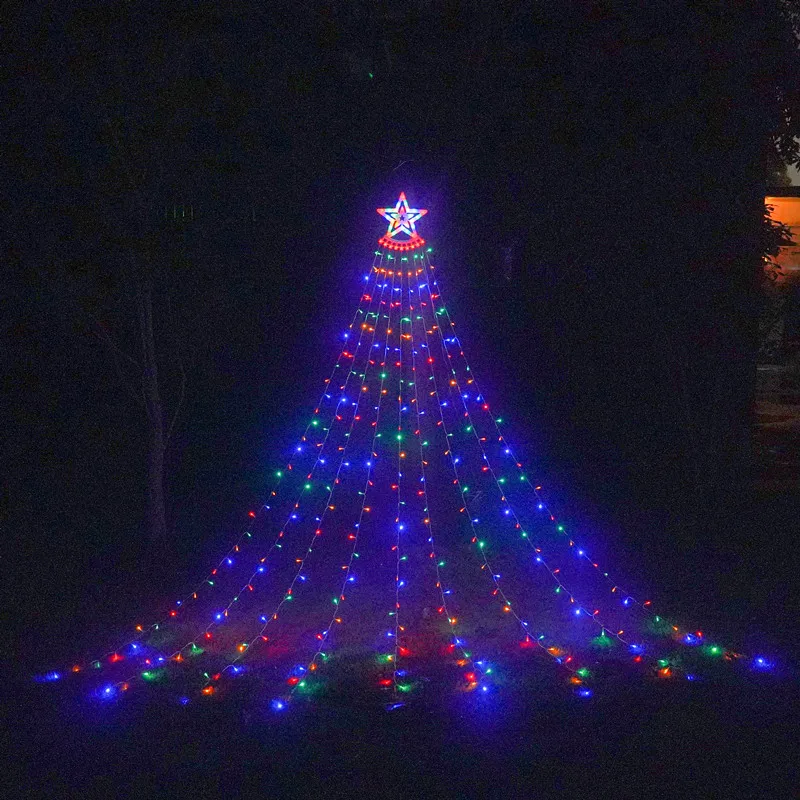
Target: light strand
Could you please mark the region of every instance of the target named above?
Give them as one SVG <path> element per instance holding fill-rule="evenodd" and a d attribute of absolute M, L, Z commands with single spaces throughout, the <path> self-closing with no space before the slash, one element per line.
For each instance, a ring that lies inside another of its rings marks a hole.
<path fill-rule="evenodd" d="M 417 366 L 417 343 L 414 333 L 414 319 L 420 319 L 424 327 L 424 320 L 421 315 L 413 313 L 418 309 L 412 304 L 411 297 L 412 290 L 410 279 L 408 283 L 409 309 L 412 320 L 411 328 L 412 338 L 412 369 L 414 392 L 412 402 L 415 408 L 416 420 L 415 435 L 418 441 L 420 465 L 420 475 L 424 504 L 423 524 L 428 532 L 429 559 L 433 565 L 436 589 L 438 590 L 440 605 L 439 609 L 447 621 L 450 646 L 460 651 L 464 663 L 459 666 L 471 665 L 470 677 L 474 677 L 474 662 L 472 656 L 465 648 L 463 638 L 458 635 L 458 618 L 452 614 L 448 605 L 447 596 L 452 590 L 445 589 L 442 573 L 443 563 L 440 562 L 436 549 L 427 484 L 427 463 L 424 452 L 422 433 L 421 413 L 419 400 Z M 477 685 L 477 681 L 472 680 L 468 683 L 472 689 Z M 410 271 L 407 276 L 412 277 Z"/>
<path fill-rule="evenodd" d="M 205 644 L 212 639 L 212 629 L 223 623 L 228 617 L 231 610 L 245 591 L 256 591 L 253 583 L 259 575 L 267 574 L 266 563 L 270 555 L 277 549 L 282 549 L 282 540 L 292 520 L 300 506 L 300 501 L 309 484 L 305 483 L 298 493 L 286 519 L 266 554 L 259 558 L 259 562 L 248 579 L 231 598 L 223 610 L 216 612 L 211 622 L 199 633 L 167 657 L 171 661 L 183 661 L 183 652 L 188 650 L 192 653 L 197 653 L 199 649 L 198 641 Z M 318 466 L 324 462 L 323 455 L 337 416 L 338 410 L 346 398 L 348 384 L 352 374 L 359 374 L 351 369 L 348 373 L 335 409 L 332 424 L 325 429 L 323 440 L 320 444 L 314 464 L 305 479 L 311 481 Z M 359 352 L 366 328 L 362 325 L 353 359 Z M 339 472 L 344 460 L 345 444 L 339 463 Z M 126 682 L 130 683 L 137 678 L 133 674 Z M 370 298 L 368 309 L 372 308 L 372 298 Z M 349 443 L 349 432 L 344 438 Z M 351 423 L 351 432 L 355 417 L 355 413 Z M 226 668 L 234 666 L 232 661 Z M 327 510 L 327 500 L 323 516 Z M 376 308 L 381 308 L 379 302 Z M 367 362 L 370 355 L 368 351 Z"/>
<path fill-rule="evenodd" d="M 492 568 L 485 551 L 485 547 L 481 545 L 475 525 L 473 515 L 470 510 L 467 495 L 463 487 L 449 440 L 450 436 L 442 410 L 441 401 L 436 382 L 434 365 L 436 360 L 430 354 L 431 350 L 427 326 L 425 326 L 426 349 L 429 355 L 426 360 L 430 367 L 430 373 L 429 380 L 432 381 L 433 391 L 437 399 L 437 406 L 441 425 L 445 439 L 445 454 L 448 458 L 455 479 L 454 481 L 463 505 L 462 512 L 466 511 L 472 535 L 472 543 L 479 545 L 477 550 L 482 571 L 487 569 L 495 588 L 492 593 L 494 597 L 499 597 L 503 605 L 504 612 L 510 614 L 519 624 L 527 639 L 531 638 L 529 623 L 521 618 L 505 593 L 495 572 Z M 543 642 L 546 636 L 540 633 L 533 638 L 534 643 L 554 660 L 571 671 L 575 671 L 571 656 L 562 657 L 560 648 L 548 648 Z M 423 287 L 419 285 L 418 291 Z M 551 652 L 555 649 L 557 653 Z"/>
<path fill-rule="evenodd" d="M 392 681 L 395 695 L 400 688 L 398 681 L 399 658 L 404 649 L 400 642 L 400 635 L 404 630 L 400 623 L 400 591 L 404 584 L 401 580 L 401 533 L 405 527 L 402 514 L 401 505 L 403 505 L 401 487 L 403 479 L 402 459 L 404 458 L 402 412 L 403 394 L 403 276 L 400 270 L 400 293 L 398 325 L 398 359 L 395 364 L 398 378 L 397 391 L 397 430 L 396 434 L 397 452 L 396 462 L 397 468 L 396 484 L 394 488 L 397 496 L 395 524 L 395 543 L 394 547 L 396 567 L 395 574 L 394 634 L 394 652 Z"/>
<path fill-rule="evenodd" d="M 269 501 L 260 505 L 256 511 L 250 511 L 245 529 L 225 554 L 201 581 L 196 582 L 194 588 L 177 600 L 167 616 L 155 622 L 147 624 L 135 624 L 134 629 L 137 634 L 102 654 L 76 663 L 69 669 L 69 673 L 78 673 L 83 671 L 90 665 L 102 665 L 104 661 L 118 654 L 122 650 L 129 648 L 151 633 L 159 630 L 167 623 L 176 619 L 179 610 L 198 599 L 201 589 L 208 585 L 215 586 L 217 582 L 212 580 L 234 555 L 239 553 L 243 542 L 252 539 L 254 527 L 262 511 L 270 509 Z M 329 377 L 324 382 L 324 388 L 314 409 L 321 407 L 328 391 L 329 385 L 347 352 L 347 337 Z M 300 450 L 299 446 L 294 448 L 286 465 L 277 475 L 268 493 L 268 498 L 275 497 L 284 474 L 292 469 L 293 460 Z M 351 331 L 360 314 L 365 314 L 362 305 L 367 300 L 367 310 L 371 301 L 371 292 L 368 285 L 360 296 L 356 310 L 347 330 Z M 380 261 L 377 251 L 368 279 L 374 274 L 377 280 L 376 266 Z M 309 421 L 301 437 L 301 441 L 305 441 L 313 422 Z"/>
<path fill-rule="evenodd" d="M 488 416 L 497 434 L 497 439 L 503 446 L 519 474 L 520 481 L 534 492 L 539 510 L 544 511 L 558 534 L 565 538 L 570 548 L 574 548 L 578 557 L 592 566 L 603 578 L 610 587 L 610 593 L 620 596 L 624 607 L 638 607 L 657 624 L 665 623 L 669 627 L 673 639 L 682 644 L 695 645 L 704 640 L 703 632 L 688 633 L 682 632 L 680 627 L 663 619 L 653 608 L 650 600 L 641 601 L 615 580 L 589 555 L 584 547 L 580 546 L 557 518 L 546 502 L 541 492 L 541 486 L 534 485 L 523 468 L 522 464 L 517 458 L 507 438 L 500 428 L 499 421 L 492 412 L 486 399 L 470 366 L 455 330 L 455 326 L 441 294 L 438 278 L 430 278 L 441 301 L 440 312 L 446 319 L 460 356 L 475 386 L 480 407 Z M 742 658 L 742 654 L 729 649 L 707 644 L 711 651 L 723 652 L 730 659 Z M 426 252 L 422 257 L 424 265 L 433 269 Z M 448 359 L 452 357 L 447 348 L 448 341 L 440 330 L 445 348 L 447 349 Z M 640 649 L 636 648 L 637 658 Z"/>
<path fill-rule="evenodd" d="M 374 425 L 374 431 L 371 441 L 367 463 L 367 470 L 359 512 L 352 535 L 352 547 L 349 559 L 345 569 L 338 601 L 326 628 L 316 637 L 320 643 L 308 664 L 307 671 L 314 672 L 317 668 L 317 660 L 322 654 L 341 609 L 340 604 L 344 602 L 346 597 L 345 590 L 351 576 L 351 572 L 354 559 L 358 556 L 357 549 L 364 517 L 369 508 L 366 504 L 370 488 L 373 486 L 372 475 L 378 457 L 377 448 L 377 441 L 379 434 L 381 411 L 383 405 L 384 389 L 387 373 L 384 369 L 381 373 Z M 391 317 L 388 318 L 386 340 L 384 347 L 384 367 L 385 367 L 385 355 L 388 349 L 388 331 L 391 327 Z M 292 688 L 292 695 L 298 689 L 299 683 Z"/>
<path fill-rule="evenodd" d="M 267 628 L 271 622 L 278 618 L 280 610 L 288 598 L 292 596 L 294 588 L 305 565 L 306 560 L 313 550 L 315 544 L 321 533 L 326 513 L 330 507 L 330 500 L 337 482 L 351 437 L 349 435 L 337 469 L 336 478 L 331 485 L 323 513 L 306 551 L 300 560 L 298 568 L 287 590 L 271 615 L 266 620 L 259 631 L 244 648 L 240 648 L 239 653 L 225 668 L 223 672 L 232 667 L 248 653 L 253 644 L 262 639 Z M 368 360 L 362 379 L 361 388 L 366 385 L 367 376 L 372 362 Z M 349 433 L 351 433 L 358 413 L 354 412 Z M 383 305 L 383 288 L 380 299 Z"/>
<path fill-rule="evenodd" d="M 542 554 L 542 548 L 531 541 L 520 520 L 515 509 L 508 499 L 486 454 L 486 450 L 474 424 L 463 396 L 463 391 L 455 369 L 450 365 L 441 328 L 434 319 L 433 327 L 438 331 L 443 359 L 452 375 L 451 382 L 455 382 L 455 392 L 464 410 L 464 415 L 469 423 L 468 428 L 473 434 L 481 453 L 484 470 L 488 471 L 500 495 L 504 511 L 512 518 L 516 530 L 522 531 L 520 537 L 534 551 L 536 563 L 545 569 L 559 590 L 564 592 L 570 604 L 575 606 L 580 616 L 588 616 L 600 629 L 602 635 L 608 632 L 628 647 L 632 643 L 623 638 L 624 630 L 616 630 L 604 623 L 597 609 L 590 611 L 564 583 Z M 432 312 L 434 299 L 430 287 L 431 278 L 426 272 L 426 280 Z"/>

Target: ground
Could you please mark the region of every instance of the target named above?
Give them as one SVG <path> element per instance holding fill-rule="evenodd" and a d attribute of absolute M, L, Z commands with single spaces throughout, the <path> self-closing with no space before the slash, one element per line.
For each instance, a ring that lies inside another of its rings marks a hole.
<path fill-rule="evenodd" d="M 800 798 L 800 760 L 795 749 L 800 727 L 800 683 L 797 678 L 800 596 L 796 577 L 800 562 L 794 544 L 800 505 L 795 468 L 768 463 L 763 467 L 752 503 L 746 504 L 731 534 L 731 551 L 707 562 L 697 576 L 696 596 L 704 608 L 692 608 L 690 594 L 679 598 L 692 618 L 713 616 L 715 625 L 733 623 L 775 652 L 782 664 L 778 672 L 764 675 L 741 670 L 694 682 L 610 676 L 591 698 L 578 698 L 548 659 L 520 652 L 503 673 L 512 677 L 486 696 L 441 690 L 436 677 L 398 709 L 385 711 L 390 694 L 364 689 L 363 675 L 343 676 L 335 691 L 277 714 L 270 706 L 272 695 L 252 676 L 224 697 L 201 698 L 183 706 L 154 686 L 113 703 L 91 702 L 70 684 L 36 685 L 25 675 L 13 675 L 4 682 L 9 708 L 2 749 L 10 764 L 0 775 L 0 797 L 6 799 L 227 797 L 300 798 L 334 797 L 451 798 L 778 798 Z M 762 405 L 756 437 L 767 446 L 782 426 L 795 430 L 794 413 Z M 758 548 L 745 547 L 747 533 L 756 526 L 776 533 Z M 795 458 L 794 438 L 783 431 L 778 439 L 787 457 Z"/>
<path fill-rule="evenodd" d="M 756 422 L 754 428 L 755 452 L 759 473 L 759 479 L 756 488 L 762 491 L 788 493 L 800 493 L 800 404 L 796 399 L 792 402 L 780 401 L 774 398 L 767 400 L 760 400 L 755 406 Z"/>
<path fill-rule="evenodd" d="M 619 680 L 587 700 L 571 695 L 544 659 L 532 659 L 515 684 L 507 684 L 492 695 L 421 693 L 404 707 L 387 712 L 380 697 L 346 686 L 324 699 L 275 713 L 256 682 L 243 683 L 237 693 L 184 706 L 144 693 L 120 703 L 91 703 L 62 689 L 55 695 L 45 687 L 23 687 L 12 739 L 13 769 L 4 774 L 14 785 L 3 793 L 4 798 L 183 797 L 354 797 L 362 793 L 399 798 L 582 797 L 790 798 L 800 796 L 796 749 L 798 694 L 795 682 L 774 676 L 743 676 L 700 683 Z"/>

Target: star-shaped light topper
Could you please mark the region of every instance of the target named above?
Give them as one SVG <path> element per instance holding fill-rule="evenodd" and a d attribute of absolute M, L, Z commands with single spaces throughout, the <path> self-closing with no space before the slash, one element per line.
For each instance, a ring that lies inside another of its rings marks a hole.
<path fill-rule="evenodd" d="M 379 214 L 389 221 L 389 226 L 387 232 L 379 241 L 379 245 L 392 250 L 407 251 L 423 246 L 426 242 L 416 233 L 415 224 L 421 217 L 427 213 L 427 209 L 414 209 L 409 207 L 405 194 L 401 192 L 395 208 L 380 208 L 376 209 Z M 402 234 L 407 238 L 395 238 Z"/>

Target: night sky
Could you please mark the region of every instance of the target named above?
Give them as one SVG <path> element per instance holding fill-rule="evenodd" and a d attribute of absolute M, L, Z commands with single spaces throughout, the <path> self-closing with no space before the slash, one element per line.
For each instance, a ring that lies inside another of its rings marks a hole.
<path fill-rule="evenodd" d="M 761 224 L 760 203 L 775 163 L 773 139 L 791 140 L 800 127 L 787 129 L 773 87 L 791 85 L 800 69 L 789 32 L 770 2 L 758 13 L 742 5 L 653 3 L 647 16 L 616 3 L 516 4 L 351 4 L 171 4 L 169 8 L 9 5 L 4 208 L 2 496 L 6 651 L 15 674 L 26 676 L 112 641 L 130 619 L 150 616 L 206 567 L 240 528 L 304 423 L 338 350 L 384 224 L 373 209 L 393 203 L 400 191 L 429 212 L 418 227 L 435 248 L 437 268 L 471 363 L 553 503 L 598 553 L 678 616 L 688 616 L 748 650 L 765 650 L 788 663 L 798 655 L 797 494 L 758 494 L 747 446 Z M 186 393 L 167 454 L 167 541 L 153 545 L 144 530 L 146 426 L 97 331 L 109 330 L 125 352 L 137 352 L 131 254 L 149 259 L 164 404 L 171 410 L 180 389 L 179 353 L 187 373 Z"/>

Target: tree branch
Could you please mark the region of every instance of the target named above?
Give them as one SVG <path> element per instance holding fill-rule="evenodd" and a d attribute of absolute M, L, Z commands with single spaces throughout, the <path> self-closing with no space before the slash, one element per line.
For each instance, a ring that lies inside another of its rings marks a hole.
<path fill-rule="evenodd" d="M 185 398 L 186 378 L 186 374 L 183 363 L 179 352 L 178 354 L 178 365 L 181 375 L 181 385 L 179 397 L 166 436 L 166 442 L 169 442 L 177 419 Z"/>
<path fill-rule="evenodd" d="M 173 308 L 171 297 L 167 295 L 166 300 L 167 308 L 173 335 L 173 341 L 178 367 L 181 377 L 180 391 L 179 395 L 166 436 L 166 442 L 170 441 L 172 433 L 185 399 L 185 393 L 187 378 L 185 367 L 182 356 L 182 350 L 179 333 L 179 328 Z"/>
<path fill-rule="evenodd" d="M 131 356 L 120 348 L 105 328 L 103 324 L 98 322 L 97 327 L 101 333 L 94 331 L 95 335 L 104 340 L 113 351 L 126 359 L 140 370 L 142 366 Z"/>
<path fill-rule="evenodd" d="M 139 323 L 139 331 L 141 340 L 143 364 L 142 369 L 142 392 L 145 402 L 145 409 L 149 420 L 154 421 L 154 414 L 150 403 L 145 391 L 145 367 L 148 363 L 148 357 L 147 336 L 146 332 L 148 323 L 146 310 L 141 287 L 137 289 L 136 295 Z"/>
<path fill-rule="evenodd" d="M 97 338 L 106 343 L 111 354 L 113 362 L 119 378 L 123 386 L 131 397 L 146 410 L 146 405 L 142 392 L 137 392 L 133 384 L 125 373 L 119 360 L 119 356 L 123 357 L 140 369 L 138 362 L 121 349 L 100 323 L 92 332 Z"/>

